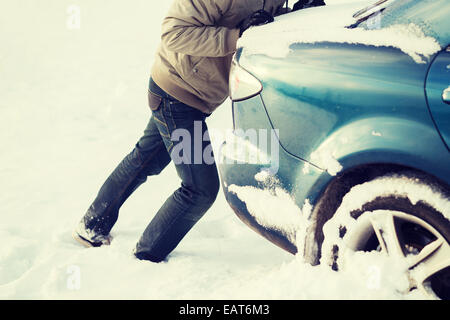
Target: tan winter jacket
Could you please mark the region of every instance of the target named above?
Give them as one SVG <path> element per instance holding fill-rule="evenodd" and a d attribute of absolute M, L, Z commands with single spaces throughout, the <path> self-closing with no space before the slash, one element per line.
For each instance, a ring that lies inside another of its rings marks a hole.
<path fill-rule="evenodd" d="M 228 98 L 228 79 L 232 56 L 236 49 L 236 44 L 239 37 L 239 31 L 236 27 L 242 20 L 254 12 L 263 8 L 263 0 L 174 0 L 162 24 L 162 40 L 156 55 L 155 60 L 151 73 L 153 80 L 167 93 L 184 103 L 200 110 L 205 113 L 211 113 Z M 274 15 L 283 5 L 286 0 L 266 0 L 264 9 Z"/>

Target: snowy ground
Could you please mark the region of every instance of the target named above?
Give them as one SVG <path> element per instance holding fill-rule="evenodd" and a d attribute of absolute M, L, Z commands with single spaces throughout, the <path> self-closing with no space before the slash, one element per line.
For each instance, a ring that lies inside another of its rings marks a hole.
<path fill-rule="evenodd" d="M 351 272 L 335 273 L 325 267 L 311 267 L 266 241 L 242 224 L 227 205 L 222 193 L 213 207 L 164 263 L 155 264 L 134 259 L 131 251 L 143 230 L 163 201 L 179 184 L 173 165 L 169 166 L 160 176 L 152 178 L 134 193 L 122 209 L 119 221 L 113 229 L 114 241 L 110 247 L 84 249 L 72 240 L 71 231 L 84 213 L 107 175 L 130 150 L 141 134 L 150 116 L 146 100 L 147 83 L 153 55 L 159 40 L 160 22 L 171 1 L 123 0 L 3 0 L 0 15 L 0 139 L 2 147 L 0 173 L 0 299 L 310 299 L 388 299 L 423 298 L 417 293 L 402 297 L 391 286 L 383 287 L 371 285 L 370 271 L 372 266 L 364 261 Z M 210 127 L 225 129 L 231 118 L 228 102 L 207 120 Z M 80 14 L 79 26 L 76 17 L 78 10 Z"/>

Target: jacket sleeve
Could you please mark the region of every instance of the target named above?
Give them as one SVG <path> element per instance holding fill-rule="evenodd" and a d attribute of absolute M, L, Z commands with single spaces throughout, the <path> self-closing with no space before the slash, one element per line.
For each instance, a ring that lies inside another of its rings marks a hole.
<path fill-rule="evenodd" d="M 175 0 L 171 8 L 163 21 L 161 38 L 163 43 L 169 50 L 180 53 L 194 56 L 217 57 L 227 56 L 236 50 L 236 44 L 239 37 L 239 29 L 232 29 L 215 25 L 230 8 L 232 0 L 219 1 L 209 0 Z"/>

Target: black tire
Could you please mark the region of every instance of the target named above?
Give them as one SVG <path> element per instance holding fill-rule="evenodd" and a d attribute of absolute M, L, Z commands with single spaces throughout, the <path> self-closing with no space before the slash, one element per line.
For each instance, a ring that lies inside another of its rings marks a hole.
<path fill-rule="evenodd" d="M 342 257 L 345 250 L 361 251 L 383 250 L 382 246 L 387 253 L 386 243 L 381 244 L 383 239 L 381 231 L 377 233 L 365 224 L 367 229 L 361 229 L 361 223 L 362 217 L 367 218 L 367 214 L 379 214 L 393 212 L 392 218 L 396 236 L 403 255 L 413 254 L 406 250 L 414 250 L 418 255 L 424 247 L 438 238 L 445 242 L 445 247 L 449 246 L 450 240 L 450 199 L 448 190 L 437 184 L 425 178 L 414 173 L 403 173 L 383 176 L 354 187 L 345 195 L 340 206 L 330 220 L 326 222 L 323 228 L 325 239 L 322 245 L 322 254 L 321 263 L 329 264 L 334 270 L 339 270 L 344 261 Z M 450 299 L 450 265 L 426 279 L 428 289 L 432 287 L 433 296 L 443 299 Z M 353 239 L 351 246 L 348 239 Z M 420 284 L 419 288 L 423 288 L 424 284 Z M 411 284 L 411 290 L 415 288 Z"/>

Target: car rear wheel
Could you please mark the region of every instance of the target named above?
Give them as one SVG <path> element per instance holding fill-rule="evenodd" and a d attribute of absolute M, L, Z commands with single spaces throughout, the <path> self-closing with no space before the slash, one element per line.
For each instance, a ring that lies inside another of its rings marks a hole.
<path fill-rule="evenodd" d="M 392 175 L 378 178 L 352 188 L 343 199 L 341 204 L 335 214 L 323 227 L 325 238 L 322 248 L 323 262 L 330 264 L 335 270 L 344 269 L 352 264 L 355 253 L 364 253 L 376 254 L 379 259 L 389 257 L 393 267 L 402 266 L 402 271 L 409 284 L 405 287 L 404 291 L 421 290 L 425 295 L 441 299 L 450 300 L 450 201 L 446 190 L 436 185 L 432 186 L 411 175 Z"/>

